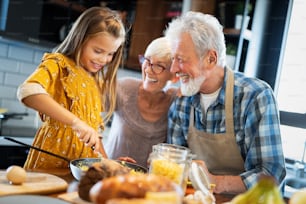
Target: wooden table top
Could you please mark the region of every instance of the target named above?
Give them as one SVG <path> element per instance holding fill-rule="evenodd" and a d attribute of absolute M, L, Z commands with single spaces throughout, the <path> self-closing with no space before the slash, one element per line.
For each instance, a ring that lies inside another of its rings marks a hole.
<path fill-rule="evenodd" d="M 71 186 L 75 185 L 73 186 L 75 186 L 75 189 L 77 185 L 74 184 L 78 183 L 77 182 L 74 178 L 69 169 L 65 170 L 55 169 L 50 169 L 46 170 L 35 170 L 35 172 L 39 172 L 52 174 L 57 176 L 63 179 Z M 216 204 L 222 204 L 231 201 L 231 200 L 234 196 L 235 195 L 227 194 L 214 194 L 214 195 L 216 199 Z M 188 188 L 186 192 L 186 194 L 189 194 L 194 192 L 194 189 L 190 188 Z M 60 193 L 50 195 L 50 196 L 55 197 L 56 197 L 61 194 L 67 193 L 66 191 L 64 192 L 58 192 Z M 71 187 L 69 190 L 71 191 Z M 287 204 L 287 199 L 286 202 Z"/>
<path fill-rule="evenodd" d="M 53 169 L 50 169 L 46 170 L 35 170 L 35 172 L 40 172 L 49 173 L 57 176 L 63 179 L 69 184 L 71 184 L 77 182 L 74 178 L 69 169 L 65 170 Z M 227 202 L 229 202 L 233 197 L 233 195 L 221 194 L 215 194 L 216 202 L 216 204 L 221 204 Z M 187 188 L 187 193 L 192 193 L 195 191 L 191 188 L 189 188 L 188 190 Z M 49 196 L 56 197 L 61 193 L 57 193 L 59 194 L 56 194 L 51 195 Z M 62 192 L 62 193 L 66 193 L 67 192 Z"/>

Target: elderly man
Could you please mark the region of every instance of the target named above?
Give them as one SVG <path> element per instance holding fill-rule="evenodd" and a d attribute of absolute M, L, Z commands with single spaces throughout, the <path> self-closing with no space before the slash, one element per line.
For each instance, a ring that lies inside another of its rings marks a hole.
<path fill-rule="evenodd" d="M 202 160 L 202 164 L 212 182 L 216 184 L 215 193 L 240 193 L 245 191 L 257 182 L 259 174 L 272 175 L 279 184 L 286 175 L 280 132 L 279 113 L 273 91 L 267 83 L 255 78 L 248 78 L 239 72 L 235 73 L 225 64 L 226 48 L 222 27 L 215 17 L 197 12 L 187 12 L 186 14 L 170 22 L 165 32 L 165 36 L 171 44 L 172 58 L 171 72 L 175 73 L 180 80 L 181 85 L 180 89 L 182 97 L 177 98 L 170 107 L 168 127 L 168 142 L 189 147 L 197 156 L 197 160 Z"/>

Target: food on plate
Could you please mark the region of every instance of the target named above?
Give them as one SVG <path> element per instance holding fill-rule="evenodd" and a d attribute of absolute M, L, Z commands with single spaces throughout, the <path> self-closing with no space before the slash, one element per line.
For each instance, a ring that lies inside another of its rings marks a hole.
<path fill-rule="evenodd" d="M 118 160 L 116 160 L 117 162 L 126 167 L 130 168 L 130 173 L 136 173 L 134 174 L 141 173 L 147 173 L 148 169 L 147 168 L 134 163 L 124 161 Z"/>
<path fill-rule="evenodd" d="M 245 193 L 239 194 L 232 199 L 230 203 L 231 204 L 240 204 L 259 203 L 266 203 L 281 204 L 285 204 L 285 203 L 277 186 L 273 177 L 269 176 L 263 175 L 256 184 L 247 191 Z"/>
<path fill-rule="evenodd" d="M 157 202 L 155 200 L 151 200 L 143 198 L 139 198 L 129 199 L 115 198 L 117 199 L 111 199 L 106 202 L 106 204 L 156 204 Z M 160 204 L 178 204 L 178 203 L 166 201 L 162 201 L 157 203 Z"/>
<path fill-rule="evenodd" d="M 176 184 L 169 179 L 165 177 L 152 174 L 125 174 L 103 179 L 103 180 L 98 182 L 92 187 L 90 191 L 90 195 L 91 201 L 97 204 L 105 204 L 108 200 L 116 198 L 125 198 L 129 199 L 140 198 L 145 198 L 147 192 L 176 192 L 178 197 L 178 198 L 182 198 L 183 194 L 181 188 Z"/>
<path fill-rule="evenodd" d="M 216 201 L 214 196 L 211 192 L 211 194 L 206 194 L 203 192 L 199 190 L 197 190 L 192 194 L 190 194 L 186 196 L 183 198 L 184 204 L 194 203 L 205 204 L 215 204 L 215 200 Z"/>
<path fill-rule="evenodd" d="M 8 167 L 6 171 L 6 177 L 8 181 L 12 184 L 17 185 L 19 185 L 26 181 L 26 177 L 27 175 L 25 169 L 22 168 L 22 167 L 15 165 L 11 165 L 13 166 Z"/>
<path fill-rule="evenodd" d="M 181 204 L 182 202 L 181 198 L 180 197 L 177 192 L 173 191 L 168 191 L 170 192 L 148 192 L 145 194 L 145 198 L 134 198 L 130 199 L 124 198 L 119 198 L 111 199 L 106 202 L 106 204 L 157 204 L 155 203 L 162 204 Z"/>
<path fill-rule="evenodd" d="M 306 189 L 304 188 L 305 189 L 301 189 L 293 193 L 290 199 L 289 200 L 289 204 L 305 204 L 306 202 Z"/>
<path fill-rule="evenodd" d="M 92 186 L 103 179 L 106 178 L 113 176 L 118 175 L 126 174 L 130 172 L 130 168 L 123 166 L 114 160 L 106 159 L 104 159 L 100 161 L 102 162 L 97 162 L 92 164 L 81 178 L 79 183 L 78 190 L 79 197 L 83 199 L 83 200 L 90 201 L 89 194 L 89 192 Z"/>
<path fill-rule="evenodd" d="M 181 203 L 182 201 L 182 199 L 176 191 L 160 192 L 154 192 L 150 191 L 145 193 L 145 199 L 154 201 L 159 203 L 159 204 L 163 202 L 170 203 L 175 203 L 173 204 Z"/>

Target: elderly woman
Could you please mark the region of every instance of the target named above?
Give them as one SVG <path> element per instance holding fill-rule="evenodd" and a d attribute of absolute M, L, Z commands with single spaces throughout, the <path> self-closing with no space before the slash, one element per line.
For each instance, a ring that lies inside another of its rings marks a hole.
<path fill-rule="evenodd" d="M 165 38 L 161 37 L 152 41 L 147 48 L 144 55 L 139 57 L 142 68 L 142 80 L 134 78 L 121 78 L 118 80 L 116 109 L 113 115 L 113 119 L 109 135 L 106 139 L 105 143 L 105 147 L 108 157 L 115 159 L 124 156 L 131 157 L 139 164 L 143 166 L 147 166 L 147 160 L 149 155 L 152 150 L 152 146 L 158 143 L 166 142 L 167 126 L 167 115 L 169 107 L 176 95 L 176 88 L 169 86 L 170 83 L 175 81 L 174 74 L 170 73 L 171 59 L 171 50 Z"/>

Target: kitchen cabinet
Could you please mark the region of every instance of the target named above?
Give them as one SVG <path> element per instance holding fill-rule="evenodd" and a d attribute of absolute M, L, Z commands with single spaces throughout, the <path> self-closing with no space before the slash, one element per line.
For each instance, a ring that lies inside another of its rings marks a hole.
<path fill-rule="evenodd" d="M 10 0 L 3 1 L 0 5 L 0 16 L 3 20 L 0 21 L 0 34 L 4 37 L 10 39 L 27 42 L 27 43 L 43 45 L 49 47 L 53 47 L 60 43 L 62 39 L 61 35 L 65 35 L 72 23 L 86 8 L 86 7 L 76 2 L 70 2 L 63 0 L 44 0 L 39 2 L 35 0 L 19 0 L 18 2 Z"/>
<path fill-rule="evenodd" d="M 130 32 L 130 37 L 127 42 L 129 43 L 127 57 L 125 63 L 125 67 L 132 69 L 140 70 L 140 66 L 138 60 L 138 55 L 144 53 L 147 46 L 152 40 L 159 37 L 163 35 L 163 32 L 167 23 L 175 16 L 180 15 L 182 2 L 181 0 L 138 0 L 136 4 L 135 13 L 135 18 Z"/>
<path fill-rule="evenodd" d="M 136 70 L 140 70 L 140 66 L 138 60 L 138 55 L 144 53 L 146 48 L 150 42 L 156 38 L 163 36 L 163 32 L 165 29 L 167 24 L 174 18 L 181 15 L 183 8 L 184 0 L 138 0 L 136 4 L 135 13 L 135 17 L 132 28 L 130 37 L 128 41 L 129 45 L 128 48 L 128 52 L 125 63 L 125 67 Z M 185 0 L 189 4 L 188 9 L 190 10 L 213 14 L 215 7 L 215 0 L 191 0 L 193 1 Z"/>
<path fill-rule="evenodd" d="M 252 17 L 254 13 L 254 10 L 256 2 L 255 0 L 230 0 L 232 1 L 224 0 L 218 0 L 216 4 L 216 16 L 224 27 L 224 31 L 227 48 L 227 54 L 235 56 L 235 61 L 232 68 L 236 71 L 244 72 L 245 63 L 247 55 L 247 52 L 252 35 L 251 26 L 252 28 Z M 241 15 L 241 23 L 237 27 L 237 15 Z"/>
<path fill-rule="evenodd" d="M 12 142 L 8 140 L 4 139 L 4 137 L 0 136 L 0 169 L 5 169 L 12 165 L 14 165 L 23 166 L 26 159 L 29 151 L 29 147 L 19 145 Z M 25 137 L 21 136 L 17 137 L 11 137 L 19 141 L 27 144 L 30 145 L 32 144 L 34 138 L 32 137 Z"/>
<path fill-rule="evenodd" d="M 29 150 L 29 148 L 15 145 L 0 145 L 0 169 L 5 169 L 12 165 L 14 165 L 23 166 L 28 154 Z"/>
<path fill-rule="evenodd" d="M 193 0 L 189 1 L 185 0 L 139 0 L 136 2 L 135 17 L 128 42 L 128 52 L 125 61 L 125 67 L 137 70 L 140 70 L 140 66 L 138 60 L 138 55 L 143 54 L 148 44 L 155 38 L 162 36 L 168 22 L 169 22 L 175 17 L 188 10 L 197 11 L 216 16 L 224 27 L 224 32 L 228 49 L 233 48 L 232 52 L 234 52 L 235 58 L 235 63 L 232 68 L 235 70 L 243 71 L 249 42 L 252 33 L 250 29 L 252 24 L 253 9 L 244 5 L 251 5 L 251 8 L 254 8 L 255 0 Z M 243 15 L 242 21 L 245 21 L 249 14 L 250 17 L 247 27 L 242 26 L 239 28 L 235 28 L 235 16 L 237 5 L 240 5 L 240 11 Z"/>

